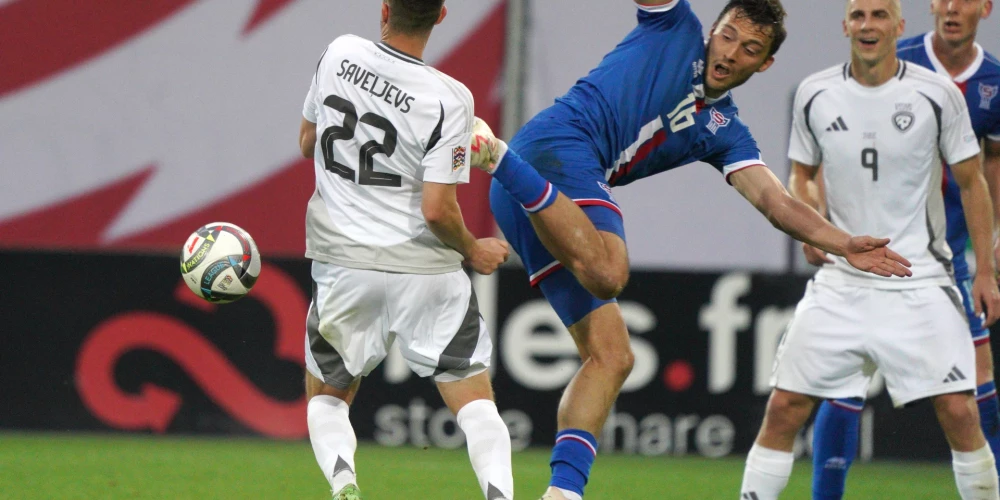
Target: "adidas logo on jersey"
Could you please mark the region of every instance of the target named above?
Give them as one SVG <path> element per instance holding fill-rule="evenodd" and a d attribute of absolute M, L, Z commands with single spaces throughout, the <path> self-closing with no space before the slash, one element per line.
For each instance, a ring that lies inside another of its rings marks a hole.
<path fill-rule="evenodd" d="M 741 500 L 759 500 L 759 498 L 756 492 L 754 491 L 750 491 L 752 492 L 743 493 L 741 497 Z"/>
<path fill-rule="evenodd" d="M 943 381 L 943 383 L 954 382 L 961 380 L 966 380 L 966 376 L 956 367 L 958 366 L 953 366 L 947 377 Z"/>
<path fill-rule="evenodd" d="M 848 131 L 848 128 L 842 117 L 838 116 L 836 121 L 833 122 L 830 126 L 826 128 L 826 131 Z"/>

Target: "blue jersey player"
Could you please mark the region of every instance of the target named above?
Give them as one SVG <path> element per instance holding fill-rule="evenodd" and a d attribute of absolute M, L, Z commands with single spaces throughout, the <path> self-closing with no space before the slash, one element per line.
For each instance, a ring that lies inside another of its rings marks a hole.
<path fill-rule="evenodd" d="M 590 72 L 553 105 L 525 125 L 507 146 L 480 124 L 475 130 L 470 162 L 492 173 L 491 207 L 501 229 L 524 262 L 532 283 L 538 286 L 568 328 L 584 361 L 565 391 L 559 405 L 556 443 L 551 457 L 552 477 L 545 499 L 581 499 L 596 452 L 597 436 L 634 362 L 626 327 L 615 299 L 628 280 L 628 263 L 621 212 L 610 189 L 699 160 L 710 164 L 777 227 L 799 239 L 847 258 L 855 267 L 881 275 L 909 276 L 908 262 L 885 247 L 889 240 L 851 236 L 827 223 L 817 212 L 790 197 L 776 177 L 764 166 L 755 142 L 739 116 L 729 91 L 770 66 L 785 36 L 784 11 L 778 0 L 731 0 L 714 23 L 707 41 L 688 0 L 654 1 L 638 1 L 638 26 Z"/>
<path fill-rule="evenodd" d="M 991 185 L 995 209 L 1000 208 L 998 192 L 1000 169 L 1000 97 L 1000 62 L 975 42 L 979 22 L 991 15 L 992 0 L 933 0 L 931 9 L 936 21 L 934 31 L 898 42 L 898 57 L 933 70 L 954 80 L 965 95 L 973 128 L 983 147 L 985 175 Z M 955 278 L 962 295 L 973 341 L 976 346 L 977 376 L 977 399 L 982 429 L 995 456 L 1000 452 L 1000 421 L 988 330 L 979 315 L 975 314 L 971 297 L 972 281 L 965 255 L 969 235 L 958 187 L 950 171 L 946 166 L 946 181 L 943 187 L 947 219 L 947 239 L 952 251 Z M 823 403 L 816 417 L 813 458 L 814 465 L 813 494 L 814 499 L 840 499 L 843 494 L 847 471 L 857 451 L 858 429 L 863 400 L 836 400 Z M 820 263 L 814 250 L 807 249 L 807 255 L 813 263 Z"/>

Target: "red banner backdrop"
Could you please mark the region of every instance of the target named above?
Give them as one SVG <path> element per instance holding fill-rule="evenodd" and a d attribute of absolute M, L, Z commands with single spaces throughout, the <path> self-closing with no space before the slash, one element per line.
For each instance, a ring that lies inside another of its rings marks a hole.
<path fill-rule="evenodd" d="M 295 157 L 293 140 L 289 141 L 288 161 L 270 174 L 184 214 L 117 236 L 105 236 L 112 225 L 157 174 L 161 166 L 154 163 L 98 187 L 18 213 L 0 214 L 0 247 L 39 249 L 134 250 L 174 251 L 194 228 L 215 220 L 232 222 L 250 231 L 265 255 L 301 256 L 304 251 L 304 207 L 314 187 L 312 161 Z M 103 0 L 99 2 L 79 2 L 68 0 L 18 0 L 0 7 L 0 58 L 9 63 L 0 75 L 0 101 L 60 76 L 122 46 L 193 7 L 189 1 L 155 1 Z M 499 131 L 501 100 L 498 90 L 503 64 L 505 21 L 505 2 L 500 2 L 433 64 L 467 85 L 477 101 L 477 114 Z M 493 233 L 493 222 L 488 206 L 488 177 L 475 171 L 471 183 L 459 189 L 459 197 L 468 226 L 480 237 Z M 259 0 L 242 29 L 243 36 L 273 21 L 280 11 L 293 5 L 295 0 Z M 18 183 L 18 170 L 5 167 L 4 182 Z M 53 138 L 37 137 L 38 147 L 45 147 Z M 101 169 L 99 165 L 85 165 L 81 167 Z M 70 177 L 76 165 L 68 165 Z M 126 135 L 120 141 L 134 140 Z"/>

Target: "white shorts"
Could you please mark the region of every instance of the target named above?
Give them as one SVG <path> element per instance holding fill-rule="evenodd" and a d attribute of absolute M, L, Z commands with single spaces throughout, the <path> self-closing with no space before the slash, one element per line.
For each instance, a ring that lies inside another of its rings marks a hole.
<path fill-rule="evenodd" d="M 471 281 L 463 271 L 429 275 L 393 273 L 350 268 L 314 261 L 312 265 L 313 297 L 307 317 L 305 358 L 307 371 L 329 385 L 346 390 L 357 377 L 368 375 L 386 356 L 389 348 L 398 337 L 400 351 L 414 373 L 422 377 L 433 376 L 437 382 L 457 381 L 477 374 L 490 367 L 492 341 L 479 312 Z"/>
<path fill-rule="evenodd" d="M 881 370 L 894 405 L 898 407 L 917 400 L 941 394 L 975 390 L 975 354 L 959 293 L 956 287 L 931 287 L 903 290 L 893 290 L 821 284 L 810 281 L 778 350 L 771 382 L 772 387 L 827 399 L 858 397 L 863 398 L 875 369 Z"/>

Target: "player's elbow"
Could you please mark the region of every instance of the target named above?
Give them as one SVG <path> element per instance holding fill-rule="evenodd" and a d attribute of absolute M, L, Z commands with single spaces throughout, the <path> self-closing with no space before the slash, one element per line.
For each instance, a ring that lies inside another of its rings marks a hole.
<path fill-rule="evenodd" d="M 300 138 L 300 150 L 303 157 L 309 159 L 313 159 L 315 150 L 315 142 L 309 142 L 304 138 Z"/>
<path fill-rule="evenodd" d="M 429 226 L 437 226 L 443 224 L 449 218 L 450 212 L 445 204 L 441 203 L 427 202 L 426 200 L 421 206 L 421 210 L 425 220 Z"/>

